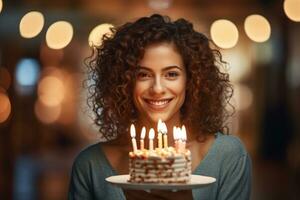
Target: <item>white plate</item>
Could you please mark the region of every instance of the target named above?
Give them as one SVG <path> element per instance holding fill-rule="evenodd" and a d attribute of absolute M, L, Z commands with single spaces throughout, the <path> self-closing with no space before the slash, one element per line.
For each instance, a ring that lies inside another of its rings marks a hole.
<path fill-rule="evenodd" d="M 129 189 L 142 190 L 150 191 L 151 189 L 170 190 L 174 191 L 181 190 L 193 189 L 203 187 L 213 183 L 217 180 L 216 179 L 212 177 L 199 175 L 191 175 L 191 179 L 190 183 L 183 183 L 185 184 L 177 183 L 166 184 L 158 183 L 160 184 L 152 183 L 134 183 L 128 182 L 129 178 L 129 177 L 128 173 L 127 175 L 121 175 L 111 176 L 107 178 L 106 177 L 106 181 L 112 184 L 125 189 Z"/>

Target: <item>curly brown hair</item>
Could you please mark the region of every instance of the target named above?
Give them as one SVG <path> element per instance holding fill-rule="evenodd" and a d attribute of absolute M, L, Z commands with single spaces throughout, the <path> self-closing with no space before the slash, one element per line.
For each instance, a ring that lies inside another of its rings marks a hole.
<path fill-rule="evenodd" d="M 89 86 L 89 104 L 93 109 L 96 114 L 95 123 L 100 127 L 100 131 L 105 139 L 111 140 L 127 133 L 130 123 L 134 122 L 137 118 L 137 113 L 132 96 L 136 78 L 135 74 L 139 62 L 143 57 L 146 47 L 151 44 L 165 42 L 173 43 L 182 57 L 187 71 L 187 84 L 185 101 L 181 109 L 181 116 L 182 122 L 186 124 L 190 131 L 202 135 L 220 132 L 227 133 L 228 129 L 225 122 L 228 117 L 232 113 L 226 109 L 233 92 L 233 88 L 229 81 L 229 75 L 220 71 L 220 67 L 224 66 L 224 62 L 219 51 L 210 47 L 211 41 L 204 35 L 194 30 L 192 24 L 183 18 L 172 22 L 169 17 L 155 14 L 149 17 L 143 17 L 132 23 L 127 23 L 119 27 L 111 29 L 112 36 L 104 35 L 102 45 L 95 48 L 94 55 L 89 60 L 88 65 L 90 74 L 89 78 L 95 82 Z"/>

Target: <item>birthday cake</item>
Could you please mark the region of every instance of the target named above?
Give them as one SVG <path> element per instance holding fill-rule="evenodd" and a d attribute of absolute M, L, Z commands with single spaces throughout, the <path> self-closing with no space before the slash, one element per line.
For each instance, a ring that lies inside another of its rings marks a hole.
<path fill-rule="evenodd" d="M 153 128 L 150 129 L 149 134 L 149 149 L 144 149 L 144 140 L 146 131 L 144 127 L 141 132 L 140 143 L 140 149 L 137 148 L 137 143 L 135 137 L 135 128 L 133 124 L 131 127 L 131 135 L 132 139 L 133 151 L 129 152 L 129 182 L 140 183 L 186 183 L 190 182 L 191 174 L 191 154 L 189 150 L 185 148 L 186 135 L 186 131 L 185 127 L 181 128 L 175 127 L 173 128 L 174 142 L 174 147 L 168 146 L 167 131 L 166 125 L 160 121 L 158 123 L 158 133 L 157 137 L 158 143 L 158 147 L 154 149 L 154 142 L 155 132 Z"/>
<path fill-rule="evenodd" d="M 154 151 L 144 150 L 138 150 L 135 152 L 129 152 L 129 173 L 130 177 L 129 182 L 142 183 L 187 183 L 190 181 L 191 173 L 191 154 L 189 150 L 185 150 L 184 152 L 177 152 L 172 146 L 167 148 L 161 149 L 156 148 Z"/>

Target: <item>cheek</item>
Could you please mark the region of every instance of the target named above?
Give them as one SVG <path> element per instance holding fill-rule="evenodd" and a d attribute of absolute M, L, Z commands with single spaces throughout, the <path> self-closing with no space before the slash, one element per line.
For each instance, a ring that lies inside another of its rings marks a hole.
<path fill-rule="evenodd" d="M 178 86 L 176 90 L 177 95 L 179 99 L 179 102 L 177 102 L 181 105 L 183 105 L 184 101 L 185 101 L 186 93 L 186 86 L 187 85 L 183 84 L 179 86 Z"/>
<path fill-rule="evenodd" d="M 139 100 L 142 96 L 144 90 L 141 84 L 136 84 L 136 85 L 133 91 L 133 96 L 135 105 L 137 106 L 137 104 Z"/>

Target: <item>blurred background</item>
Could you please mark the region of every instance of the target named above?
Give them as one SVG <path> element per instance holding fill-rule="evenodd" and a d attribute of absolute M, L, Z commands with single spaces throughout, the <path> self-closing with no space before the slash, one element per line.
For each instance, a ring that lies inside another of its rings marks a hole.
<path fill-rule="evenodd" d="M 252 157 L 253 163 L 253 185 L 252 200 L 300 199 L 300 65 L 300 0 L 118 0 L 0 0 L 0 199 L 32 200 L 36 199 L 49 200 L 67 199 L 70 170 L 74 158 L 84 146 L 97 142 L 100 138 L 97 134 L 97 128 L 92 125 L 92 114 L 87 107 L 86 99 L 87 93 L 83 83 L 86 78 L 84 59 L 91 54 L 90 45 L 101 45 L 101 35 L 107 32 L 111 26 L 117 26 L 127 21 L 132 21 L 142 16 L 158 13 L 168 15 L 173 19 L 184 17 L 194 23 L 195 29 L 207 35 L 221 50 L 235 88 L 233 103 L 236 107 L 236 113 L 229 122 L 230 132 L 240 137 Z"/>

